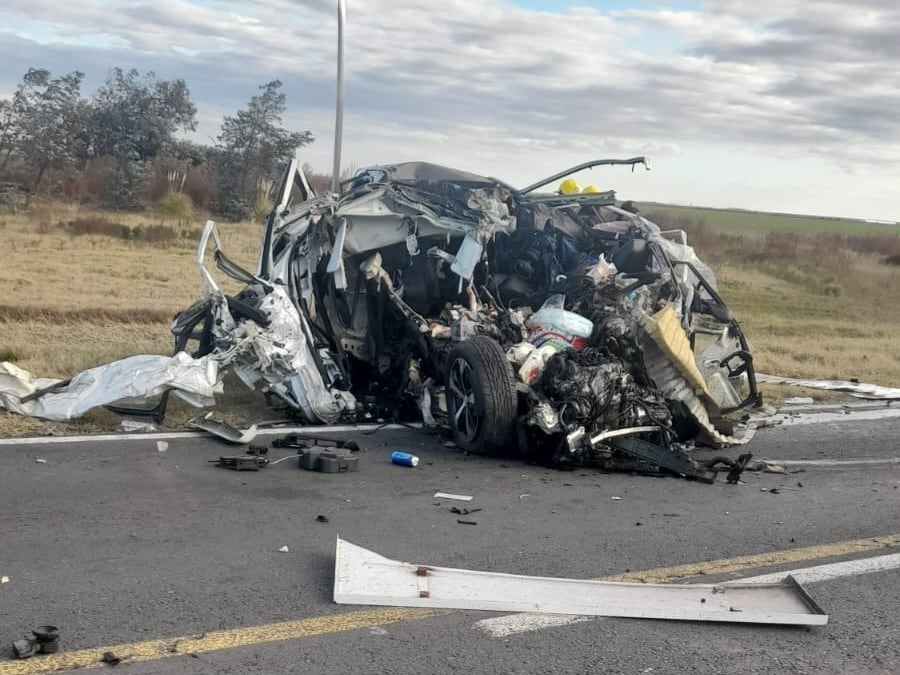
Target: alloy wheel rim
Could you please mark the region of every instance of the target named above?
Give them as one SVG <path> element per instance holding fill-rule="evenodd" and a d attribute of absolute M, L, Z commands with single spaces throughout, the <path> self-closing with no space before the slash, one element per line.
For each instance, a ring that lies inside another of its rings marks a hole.
<path fill-rule="evenodd" d="M 454 404 L 452 410 L 451 424 L 455 432 L 467 442 L 471 442 L 477 437 L 481 421 L 476 409 L 475 395 L 472 385 L 472 369 L 469 363 L 461 358 L 456 358 L 450 367 L 448 387 Z"/>

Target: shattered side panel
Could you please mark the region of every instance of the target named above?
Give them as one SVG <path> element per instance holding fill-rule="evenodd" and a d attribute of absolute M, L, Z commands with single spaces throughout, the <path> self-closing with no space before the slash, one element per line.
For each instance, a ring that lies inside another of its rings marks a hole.
<path fill-rule="evenodd" d="M 68 385 L 56 391 L 50 392 L 33 401 L 15 406 L 8 406 L 11 410 L 45 419 L 61 421 L 78 418 L 93 408 L 118 402 L 148 399 L 171 389 L 181 398 L 195 406 L 214 405 L 214 394 L 220 391 L 218 384 L 218 362 L 213 358 L 205 357 L 194 359 L 182 352 L 173 356 L 151 355 L 138 355 L 86 370 L 73 377 Z M 34 387 L 27 372 L 19 369 L 10 372 L 7 368 L 4 376 L 16 378 L 15 391 L 21 391 Z M 7 386 L 0 378 L 0 403 L 4 403 L 3 390 Z"/>

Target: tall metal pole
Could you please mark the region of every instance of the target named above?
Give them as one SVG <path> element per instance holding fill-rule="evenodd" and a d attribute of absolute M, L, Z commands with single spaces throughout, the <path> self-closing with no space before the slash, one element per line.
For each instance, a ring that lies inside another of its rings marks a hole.
<path fill-rule="evenodd" d="M 338 0 L 338 38 L 337 61 L 337 83 L 334 149 L 332 176 L 332 192 L 338 193 L 340 189 L 341 157 L 343 117 L 344 83 L 344 26 L 346 22 L 346 5 L 345 0 Z"/>

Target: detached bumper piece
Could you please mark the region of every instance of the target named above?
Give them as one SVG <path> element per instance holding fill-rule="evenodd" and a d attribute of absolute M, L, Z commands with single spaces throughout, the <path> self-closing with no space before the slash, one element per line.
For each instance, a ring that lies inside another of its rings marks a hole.
<path fill-rule="evenodd" d="M 596 581 L 526 576 L 419 565 L 391 560 L 338 538 L 336 549 L 334 599 L 336 603 L 557 614 L 739 623 L 818 626 L 827 624 L 828 617 L 796 580 L 788 576 L 783 582 L 768 584 L 687 584 L 671 585 Z"/>

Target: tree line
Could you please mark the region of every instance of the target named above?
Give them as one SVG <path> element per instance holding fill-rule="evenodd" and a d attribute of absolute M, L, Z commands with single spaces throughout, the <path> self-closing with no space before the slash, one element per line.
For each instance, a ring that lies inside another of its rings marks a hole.
<path fill-rule="evenodd" d="M 26 73 L 10 98 L 0 100 L 0 201 L 12 205 L 26 203 L 36 195 L 60 196 L 114 209 L 142 209 L 177 194 L 217 216 L 235 220 L 253 217 L 266 206 L 272 185 L 276 185 L 282 169 L 300 147 L 314 141 L 310 131 L 295 132 L 282 128 L 282 118 L 287 106 L 279 79 L 262 85 L 244 108 L 224 118 L 218 137 L 209 145 L 183 139 L 182 135 L 197 129 L 197 110 L 184 79 L 163 80 L 151 72 L 114 68 L 94 95 L 85 98 L 81 91 L 84 75 L 78 71 L 55 77 L 46 69 L 32 68 Z"/>

